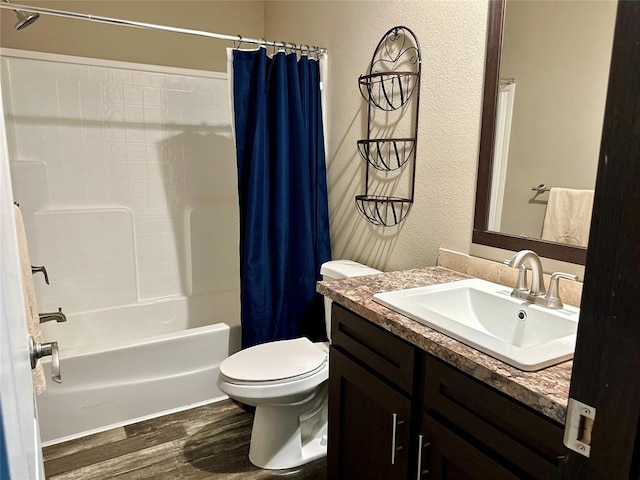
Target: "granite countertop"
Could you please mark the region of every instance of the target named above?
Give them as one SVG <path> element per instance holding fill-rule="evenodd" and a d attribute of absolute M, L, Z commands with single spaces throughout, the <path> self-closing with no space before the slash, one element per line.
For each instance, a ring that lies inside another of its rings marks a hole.
<path fill-rule="evenodd" d="M 440 267 L 427 267 L 425 268 L 319 282 L 317 286 L 317 291 L 343 306 L 385 329 L 511 397 L 529 406 L 547 416 L 563 424 L 565 420 L 572 367 L 572 360 L 534 372 L 527 372 L 519 370 L 464 344 L 383 306 L 372 300 L 375 293 L 443 283 L 470 278 L 466 275 Z"/>

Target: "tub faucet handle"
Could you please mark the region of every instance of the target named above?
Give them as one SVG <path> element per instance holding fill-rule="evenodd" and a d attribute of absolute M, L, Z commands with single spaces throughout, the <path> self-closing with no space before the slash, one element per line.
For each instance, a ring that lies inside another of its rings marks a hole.
<path fill-rule="evenodd" d="M 36 367 L 38 359 L 39 359 L 45 356 L 52 356 L 51 369 L 51 379 L 57 383 L 62 383 L 61 374 L 58 343 L 57 342 L 37 343 L 31 335 L 29 337 L 29 349 L 30 359 L 32 370 Z"/>
<path fill-rule="evenodd" d="M 45 281 L 45 282 L 48 286 L 50 284 L 48 274 L 45 266 L 41 266 L 37 267 L 32 265 L 31 270 L 32 274 L 41 273 L 43 273 Z"/>

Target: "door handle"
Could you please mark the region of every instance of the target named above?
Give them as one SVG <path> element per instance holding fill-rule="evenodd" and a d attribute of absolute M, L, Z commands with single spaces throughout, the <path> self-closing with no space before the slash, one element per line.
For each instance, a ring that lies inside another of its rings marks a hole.
<path fill-rule="evenodd" d="M 35 368 L 39 359 L 45 356 L 52 356 L 52 380 L 57 383 L 62 383 L 61 376 L 59 353 L 59 350 L 57 341 L 44 343 L 37 343 L 31 335 L 29 337 L 29 349 L 31 368 Z"/>

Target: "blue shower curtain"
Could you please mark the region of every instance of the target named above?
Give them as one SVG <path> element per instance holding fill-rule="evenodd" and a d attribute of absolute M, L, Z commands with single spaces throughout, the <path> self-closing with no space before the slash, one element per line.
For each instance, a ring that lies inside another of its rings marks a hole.
<path fill-rule="evenodd" d="M 233 51 L 233 86 L 240 213 L 241 314 L 243 348 L 269 341 L 306 336 L 316 341 L 325 338 L 322 298 L 315 291 L 315 282 L 320 279 L 319 270 L 321 264 L 330 259 L 326 174 L 318 62 L 303 56 L 299 61 L 296 55 L 279 52 L 270 58 L 262 47 L 256 51 Z"/>

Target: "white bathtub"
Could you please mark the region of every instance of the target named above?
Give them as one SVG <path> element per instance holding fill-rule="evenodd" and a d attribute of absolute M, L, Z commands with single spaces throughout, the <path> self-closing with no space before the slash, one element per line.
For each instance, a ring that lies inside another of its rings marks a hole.
<path fill-rule="evenodd" d="M 215 386 L 220 364 L 236 347 L 230 327 L 224 323 L 189 328 L 186 301 L 177 301 L 139 305 L 69 317 L 66 323 L 42 325 L 46 341 L 57 340 L 60 346 L 62 384 L 56 384 L 50 378 L 51 360 L 43 362 L 47 376 L 47 390 L 37 398 L 41 437 L 45 446 L 135 421 L 215 401 L 227 397 Z"/>

